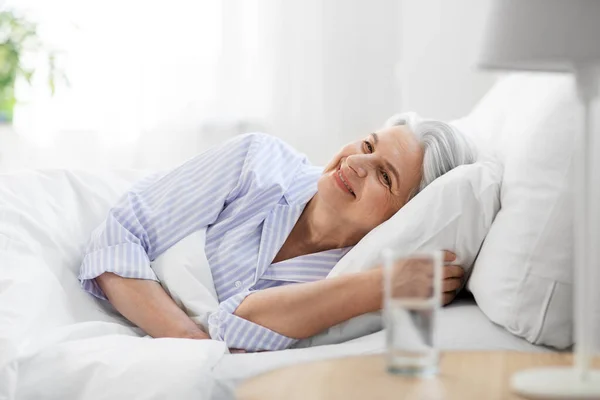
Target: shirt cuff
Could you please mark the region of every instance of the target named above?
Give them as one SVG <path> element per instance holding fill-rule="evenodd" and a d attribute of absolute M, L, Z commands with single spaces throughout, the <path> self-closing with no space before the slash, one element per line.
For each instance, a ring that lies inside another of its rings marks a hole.
<path fill-rule="evenodd" d="M 209 332 L 212 339 L 224 341 L 229 348 L 241 349 L 253 352 L 266 350 L 270 351 L 287 349 L 299 340 L 287 337 L 262 326 L 232 314 L 239 305 L 251 292 L 246 292 L 233 296 L 221 304 L 219 310 L 211 314 L 208 320 L 209 328 Z"/>
<path fill-rule="evenodd" d="M 160 281 L 151 268 L 149 259 L 143 247 L 133 243 L 126 243 L 109 247 L 88 253 L 83 260 L 78 278 L 83 289 L 100 299 L 108 300 L 101 288 L 94 279 L 95 278 L 105 272 L 111 272 L 125 278 L 147 279 L 156 281 Z"/>

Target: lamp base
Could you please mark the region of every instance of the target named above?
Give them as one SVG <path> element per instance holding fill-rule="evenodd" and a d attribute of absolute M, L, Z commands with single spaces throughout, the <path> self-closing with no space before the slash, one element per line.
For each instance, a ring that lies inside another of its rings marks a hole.
<path fill-rule="evenodd" d="M 513 391 L 524 397 L 531 399 L 600 399 L 600 370 L 589 370 L 589 378 L 585 381 L 581 380 L 578 371 L 571 367 L 552 367 L 550 368 L 540 368 L 521 371 L 513 375 L 511 379 L 511 387 Z"/>

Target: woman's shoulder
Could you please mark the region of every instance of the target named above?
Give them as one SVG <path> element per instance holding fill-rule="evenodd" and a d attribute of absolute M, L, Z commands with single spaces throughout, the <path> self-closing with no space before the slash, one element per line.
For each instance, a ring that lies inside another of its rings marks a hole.
<path fill-rule="evenodd" d="M 285 191 L 289 186 L 296 174 L 310 165 L 306 156 L 278 137 L 263 133 L 248 133 L 239 136 L 239 140 L 246 142 L 249 147 L 243 170 L 244 179 L 250 179 L 255 187 L 260 187 L 262 191 L 269 187 L 276 186 Z"/>
<path fill-rule="evenodd" d="M 269 155 L 271 159 L 280 158 L 280 157 L 288 161 L 292 161 L 294 159 L 302 160 L 307 162 L 307 158 L 305 154 L 301 153 L 288 143 L 282 139 L 276 136 L 261 132 L 252 132 L 239 135 L 239 140 L 246 143 L 250 147 L 249 151 L 251 156 L 264 156 Z"/>
<path fill-rule="evenodd" d="M 260 165 L 262 169 L 280 168 L 296 164 L 310 165 L 307 157 L 281 138 L 268 134 L 260 132 L 253 132 L 239 135 L 238 139 L 244 146 L 248 146 L 247 161 L 247 167 L 256 168 Z"/>

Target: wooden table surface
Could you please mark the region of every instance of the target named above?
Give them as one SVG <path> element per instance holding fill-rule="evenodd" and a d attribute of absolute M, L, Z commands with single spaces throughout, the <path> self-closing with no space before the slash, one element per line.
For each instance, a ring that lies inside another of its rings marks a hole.
<path fill-rule="evenodd" d="M 523 399 L 510 391 L 509 383 L 511 375 L 517 371 L 533 367 L 572 365 L 572 353 L 529 353 L 505 351 L 491 352 L 443 352 L 440 361 L 440 373 L 434 378 L 415 378 L 386 374 L 384 355 L 358 356 L 300 364 L 272 371 L 243 382 L 235 393 L 239 400 L 266 400 L 271 399 L 302 400 L 339 399 L 343 400 L 386 399 L 436 400 L 463 399 L 491 400 L 496 399 Z M 597 358 L 594 365 L 600 366 Z"/>

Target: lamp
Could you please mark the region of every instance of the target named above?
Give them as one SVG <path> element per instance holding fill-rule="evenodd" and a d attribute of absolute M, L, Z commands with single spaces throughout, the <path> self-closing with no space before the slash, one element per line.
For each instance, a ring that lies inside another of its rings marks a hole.
<path fill-rule="evenodd" d="M 593 245 L 600 246 L 600 201 L 593 183 L 598 170 L 592 167 L 594 150 L 600 158 L 600 132 L 592 131 L 591 104 L 598 94 L 598 68 L 600 64 L 600 0 L 496 0 L 492 5 L 483 42 L 484 46 L 478 65 L 486 69 L 538 71 L 551 72 L 571 72 L 575 74 L 578 96 L 583 106 L 583 130 L 575 141 L 576 160 L 574 232 L 575 244 L 575 296 L 574 300 L 575 348 L 575 358 L 573 367 L 563 368 L 544 368 L 521 371 L 512 376 L 511 383 L 513 390 L 526 397 L 537 398 L 600 399 L 600 370 L 590 369 L 593 333 L 591 305 L 593 290 L 600 290 L 592 286 L 598 266 L 594 264 L 599 259 L 593 255 L 597 250 Z"/>

